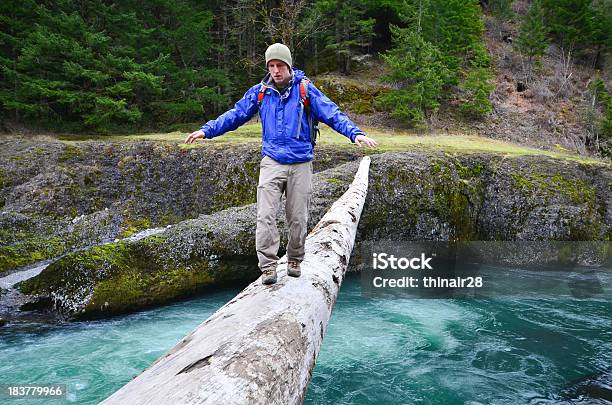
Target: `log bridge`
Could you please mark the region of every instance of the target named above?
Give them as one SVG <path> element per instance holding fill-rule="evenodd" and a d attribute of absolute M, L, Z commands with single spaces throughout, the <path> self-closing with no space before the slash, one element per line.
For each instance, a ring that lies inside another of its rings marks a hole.
<path fill-rule="evenodd" d="M 302 404 L 334 304 L 345 274 L 354 243 L 357 227 L 367 192 L 370 157 L 364 157 L 349 189 L 333 205 L 307 237 L 301 278 L 286 277 L 286 255 L 279 261 L 279 282 L 270 286 L 262 285 L 261 279 L 256 280 L 211 316 L 144 371 L 101 403 L 112 404 Z"/>

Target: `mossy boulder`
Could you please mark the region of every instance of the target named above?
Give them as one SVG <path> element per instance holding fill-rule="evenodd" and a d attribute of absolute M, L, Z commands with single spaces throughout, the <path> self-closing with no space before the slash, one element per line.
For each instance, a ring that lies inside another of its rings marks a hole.
<path fill-rule="evenodd" d="M 134 242 L 126 241 L 93 247 L 85 251 L 68 255 L 53 263 L 38 276 L 21 283 L 19 287 L 22 293 L 38 296 L 37 301 L 47 301 L 53 304 L 55 310 L 66 318 L 87 319 L 127 312 L 165 303 L 193 293 L 207 286 L 248 280 L 249 275 L 254 276 L 253 270 L 241 272 L 236 271 L 240 261 L 233 262 L 233 271 L 228 271 L 229 263 L 211 263 L 210 257 L 198 258 L 188 257 L 181 261 L 172 255 L 172 250 L 165 237 L 154 236 Z"/>
<path fill-rule="evenodd" d="M 360 225 L 360 233 L 363 239 L 374 239 L 386 237 L 417 240 L 609 240 L 612 217 L 610 194 L 612 171 L 609 166 L 592 166 L 539 156 L 523 156 L 510 158 L 494 154 L 456 155 L 441 153 L 389 153 L 373 158 L 368 197 Z"/>
<path fill-rule="evenodd" d="M 373 80 L 369 83 L 353 79 L 349 77 L 343 77 L 335 75 L 322 75 L 317 77 L 314 83 L 322 92 L 337 104 L 342 110 L 346 110 L 361 114 L 374 113 L 375 98 L 390 89 L 382 85 L 378 81 Z"/>

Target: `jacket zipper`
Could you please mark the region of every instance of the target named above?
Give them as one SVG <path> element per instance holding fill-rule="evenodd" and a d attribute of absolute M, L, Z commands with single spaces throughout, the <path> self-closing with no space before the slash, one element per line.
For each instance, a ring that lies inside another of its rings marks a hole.
<path fill-rule="evenodd" d="M 300 110 L 298 122 L 297 134 L 296 139 L 300 140 L 299 139 L 300 133 L 302 120 L 304 107 L 303 103 L 300 102 Z"/>

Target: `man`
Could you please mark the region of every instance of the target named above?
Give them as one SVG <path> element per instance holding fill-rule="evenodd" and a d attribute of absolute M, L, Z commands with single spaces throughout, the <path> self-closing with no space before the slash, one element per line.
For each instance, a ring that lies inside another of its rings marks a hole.
<path fill-rule="evenodd" d="M 187 137 L 184 143 L 191 143 L 200 138 L 210 139 L 237 128 L 247 122 L 259 111 L 262 124 L 262 156 L 257 194 L 256 250 L 264 284 L 273 284 L 278 280 L 276 271 L 280 239 L 276 223 L 277 205 L 284 191 L 286 195 L 286 215 L 289 232 L 287 248 L 287 275 L 297 277 L 301 275 L 300 263 L 303 259 L 311 191 L 313 148 L 310 133 L 312 122 L 308 114 L 312 114 L 312 118 L 325 123 L 360 146 L 374 147 L 377 143 L 366 135 L 328 98 L 310 83 L 303 82 L 304 72 L 292 68 L 292 60 L 289 48 L 282 44 L 276 43 L 266 49 L 265 57 L 268 73 L 261 82 L 250 88 L 234 107 L 217 118 L 208 122 Z M 305 109 L 304 95 L 299 94 L 303 89 L 307 90 L 310 107 Z"/>

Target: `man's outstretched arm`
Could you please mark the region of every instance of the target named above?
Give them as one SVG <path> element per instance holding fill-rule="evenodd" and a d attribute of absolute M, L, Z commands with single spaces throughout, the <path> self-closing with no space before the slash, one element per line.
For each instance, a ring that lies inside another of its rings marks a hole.
<path fill-rule="evenodd" d="M 236 129 L 251 119 L 258 109 L 257 95 L 259 91 L 259 85 L 255 85 L 247 91 L 241 99 L 236 103 L 234 107 L 221 115 L 216 120 L 211 120 L 206 123 L 199 130 L 192 133 L 186 138 L 185 143 L 192 143 L 199 138 L 212 138 Z"/>

